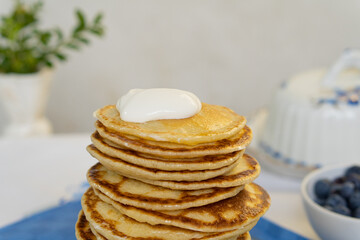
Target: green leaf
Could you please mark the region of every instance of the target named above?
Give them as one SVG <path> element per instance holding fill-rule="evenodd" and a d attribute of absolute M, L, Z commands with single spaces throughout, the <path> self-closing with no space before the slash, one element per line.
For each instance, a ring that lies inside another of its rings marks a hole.
<path fill-rule="evenodd" d="M 40 40 L 42 44 L 47 45 L 49 43 L 51 36 L 50 32 L 43 32 L 45 33 L 41 33 L 40 36 Z"/>
<path fill-rule="evenodd" d="M 77 37 L 77 40 L 85 44 L 89 44 L 91 42 L 87 39 L 82 37 Z"/>
<path fill-rule="evenodd" d="M 90 32 L 98 36 L 102 36 L 104 32 L 102 28 L 93 28 L 95 29 L 90 29 Z"/>
<path fill-rule="evenodd" d="M 77 24 L 72 33 L 72 36 L 75 37 L 79 34 L 78 33 L 86 29 L 86 23 L 84 14 L 79 10 L 76 10 Z"/>
<path fill-rule="evenodd" d="M 66 44 L 66 47 L 71 48 L 69 49 L 79 50 L 79 46 L 73 43 L 70 43 Z"/>
<path fill-rule="evenodd" d="M 65 61 L 67 58 L 64 54 L 60 53 L 55 53 L 55 56 L 61 61 Z"/>
<path fill-rule="evenodd" d="M 100 24 L 102 19 L 103 19 L 103 14 L 102 13 L 98 13 L 95 18 L 94 20 L 94 24 L 97 25 L 99 25 Z"/>
<path fill-rule="evenodd" d="M 53 67 L 53 63 L 48 60 L 45 60 L 44 62 L 47 67 L 52 68 Z"/>
<path fill-rule="evenodd" d="M 76 10 L 76 14 L 78 22 L 78 24 L 76 28 L 76 32 L 80 31 L 84 29 L 86 24 L 85 23 L 85 17 L 83 13 L 79 10 Z"/>

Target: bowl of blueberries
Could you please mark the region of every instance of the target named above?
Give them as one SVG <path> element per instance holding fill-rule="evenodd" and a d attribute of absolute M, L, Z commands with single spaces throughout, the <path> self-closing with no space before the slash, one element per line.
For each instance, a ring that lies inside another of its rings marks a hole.
<path fill-rule="evenodd" d="M 360 239 L 360 164 L 356 165 L 340 165 L 325 167 L 321 168 L 310 173 L 303 179 L 301 187 L 301 193 L 307 216 L 313 228 L 321 239 L 332 240 Z"/>

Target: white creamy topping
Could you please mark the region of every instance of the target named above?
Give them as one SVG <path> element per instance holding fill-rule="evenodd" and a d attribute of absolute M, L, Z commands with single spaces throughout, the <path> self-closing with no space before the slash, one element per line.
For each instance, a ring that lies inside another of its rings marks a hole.
<path fill-rule="evenodd" d="M 193 116 L 201 110 L 201 101 L 192 93 L 176 89 L 158 88 L 154 88 L 152 89 L 132 89 L 118 100 L 116 107 L 120 114 L 121 119 L 125 121 L 142 123 L 153 120 L 168 119 L 181 119 Z"/>

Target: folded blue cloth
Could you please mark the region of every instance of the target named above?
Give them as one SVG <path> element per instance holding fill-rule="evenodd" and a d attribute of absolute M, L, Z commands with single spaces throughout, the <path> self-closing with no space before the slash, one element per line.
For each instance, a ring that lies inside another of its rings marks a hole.
<path fill-rule="evenodd" d="M 76 240 L 74 227 L 77 220 L 78 213 L 82 207 L 79 200 L 75 201 L 69 202 L 42 212 L 35 214 L 20 221 L 0 229 L 0 240 Z M 279 226 L 264 218 L 261 218 L 256 226 L 250 232 L 253 240 L 304 240 L 305 238 L 294 233 Z"/>

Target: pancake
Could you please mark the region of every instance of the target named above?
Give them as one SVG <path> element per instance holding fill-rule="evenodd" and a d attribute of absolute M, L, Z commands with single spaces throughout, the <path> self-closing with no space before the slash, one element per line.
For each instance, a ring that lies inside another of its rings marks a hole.
<path fill-rule="evenodd" d="M 209 155 L 201 157 L 196 158 L 184 159 L 167 159 L 156 157 L 151 155 L 143 154 L 127 149 L 122 149 L 118 147 L 114 147 L 106 143 L 99 133 L 96 132 L 92 134 L 91 139 L 93 144 L 98 150 L 107 155 L 115 158 L 119 158 L 127 162 L 137 165 L 143 166 L 147 168 L 151 168 L 170 171 L 189 170 L 200 170 L 215 169 L 227 166 L 233 163 L 242 156 L 244 150 L 239 151 L 221 155 Z"/>
<path fill-rule="evenodd" d="M 96 231 L 89 223 L 86 219 L 84 215 L 82 209 L 79 214 L 79 218 L 78 220 L 79 224 L 79 228 L 77 224 L 76 227 L 76 238 L 79 240 L 107 240 L 107 239 L 98 233 Z M 233 237 L 226 239 L 227 240 L 251 240 L 251 236 L 250 236 L 249 232 L 247 232 L 243 234 L 242 235 Z M 91 229 L 91 231 L 88 230 Z"/>
<path fill-rule="evenodd" d="M 115 201 L 98 191 L 94 191 L 104 202 L 108 203 L 125 215 L 139 222 L 145 222 L 152 225 L 163 224 L 196 231 L 207 232 L 221 232 L 239 229 L 256 221 L 266 212 L 270 205 L 270 197 L 264 189 L 253 183 L 251 183 L 246 185 L 244 189 L 235 196 L 218 202 L 203 206 L 174 211 L 157 211 L 140 209 L 129 205 L 125 205 Z"/>
<path fill-rule="evenodd" d="M 95 231 L 94 227 L 92 227 L 86 219 L 84 215 L 82 209 L 79 214 L 79 217 L 78 222 L 76 226 L 76 238 L 79 240 L 107 240 L 107 239 Z M 226 239 L 227 240 L 251 240 L 251 238 L 249 232 L 247 232 L 243 234 L 242 235 L 233 237 Z M 91 231 L 88 230 L 91 229 Z"/>
<path fill-rule="evenodd" d="M 97 240 L 96 236 L 93 233 L 90 228 L 89 222 L 86 219 L 84 214 L 82 210 L 81 210 L 78 215 L 78 219 L 75 226 L 75 234 L 77 239 L 80 240 Z"/>
<path fill-rule="evenodd" d="M 101 235 L 102 234 L 97 233 L 93 226 L 92 227 L 89 223 L 90 227 L 90 228 L 92 232 L 96 238 L 98 240 L 108 240 L 106 238 Z"/>
<path fill-rule="evenodd" d="M 250 143 L 252 139 L 252 131 L 248 126 L 244 126 L 240 131 L 226 139 L 221 139 L 223 140 L 188 146 L 190 145 L 179 144 L 168 142 L 151 141 L 124 134 L 120 134 L 107 128 L 100 122 L 96 120 L 95 127 L 99 134 L 105 139 L 106 143 L 114 147 L 130 149 L 139 152 L 162 157 L 163 158 L 189 158 L 200 157 L 208 155 L 216 155 L 225 154 L 245 149 Z"/>
<path fill-rule="evenodd" d="M 135 178 L 142 178 L 152 180 L 160 180 L 183 181 L 199 181 L 215 177 L 224 174 L 228 172 L 236 166 L 239 160 L 227 166 L 217 169 L 203 170 L 187 171 L 189 170 L 179 171 L 166 171 L 155 169 L 147 168 L 139 165 L 135 165 L 124 161 L 118 158 L 114 158 L 106 155 L 98 150 L 94 145 L 89 145 L 87 148 L 88 152 L 108 169 L 119 173 L 125 176 L 129 176 Z"/>
<path fill-rule="evenodd" d="M 202 190 L 185 191 L 183 190 L 174 190 L 144 183 L 140 181 L 122 176 L 112 171 L 107 170 L 105 167 L 98 163 L 90 168 L 87 174 L 87 178 L 90 185 L 104 194 L 108 197 L 123 204 L 151 210 L 176 210 L 200 206 L 216 202 L 237 195 L 243 188 L 243 186 L 224 188 L 214 188 Z"/>
<path fill-rule="evenodd" d="M 238 229 L 230 231 L 213 233 L 209 233 L 194 231 L 166 225 L 152 225 L 145 223 L 138 222 L 122 214 L 111 205 L 100 200 L 91 188 L 82 196 L 82 207 L 86 218 L 98 233 L 110 240 L 117 240 L 121 239 L 136 240 L 152 239 L 161 240 L 194 240 L 198 239 L 205 240 L 224 240 L 247 232 L 256 224 L 256 220 L 250 224 Z"/>
<path fill-rule="evenodd" d="M 224 188 L 237 186 L 244 185 L 253 181 L 257 178 L 261 170 L 260 165 L 255 158 L 251 157 L 250 155 L 244 154 L 244 156 L 239 160 L 237 165 L 232 170 L 225 174 L 217 177 L 201 181 L 158 181 L 135 177 L 136 179 L 146 183 L 176 190 L 190 190 L 207 189 L 216 187 L 220 188 Z"/>
<path fill-rule="evenodd" d="M 169 142 L 191 145 L 216 141 L 228 138 L 241 130 L 245 126 L 246 122 L 245 117 L 239 115 L 230 109 L 222 106 L 214 105 L 203 103 L 201 111 L 193 116 L 185 119 L 169 119 L 150 121 L 143 123 L 128 122 L 121 120 L 119 112 L 114 105 L 106 106 L 96 111 L 94 114 L 98 120 L 108 128 L 119 133 L 130 135 L 149 140 Z"/>
<path fill-rule="evenodd" d="M 251 236 L 249 232 L 248 232 L 246 233 L 245 233 L 237 237 L 236 240 L 251 240 Z"/>

